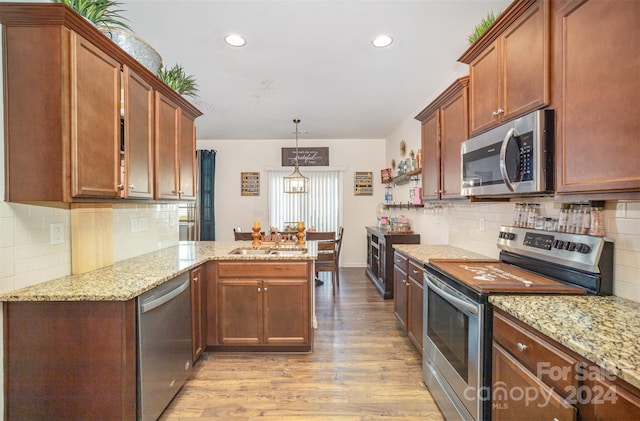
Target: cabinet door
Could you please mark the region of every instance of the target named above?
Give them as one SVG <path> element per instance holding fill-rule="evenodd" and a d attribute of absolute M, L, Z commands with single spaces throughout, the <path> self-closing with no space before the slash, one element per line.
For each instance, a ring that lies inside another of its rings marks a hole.
<path fill-rule="evenodd" d="M 204 350 L 206 346 L 206 308 L 205 297 L 206 267 L 204 265 L 194 269 L 190 273 L 191 299 L 192 321 L 192 360 L 195 362 Z"/>
<path fill-rule="evenodd" d="M 640 65 L 640 1 L 597 1 L 570 1 L 555 13 L 555 58 L 557 81 L 554 91 L 558 93 L 556 144 L 556 193 L 627 192 L 640 192 L 640 143 L 638 139 L 640 130 L 640 87 L 637 76 Z"/>
<path fill-rule="evenodd" d="M 440 138 L 441 174 L 441 199 L 453 199 L 460 198 L 461 190 L 461 143 L 468 138 L 468 131 L 467 88 L 463 87 L 458 93 L 442 106 L 440 114 Z"/>
<path fill-rule="evenodd" d="M 408 308 L 407 304 L 408 290 L 407 276 L 405 271 L 404 271 L 398 266 L 394 264 L 394 308 L 396 316 L 400 322 L 402 327 L 406 332 L 407 328 L 407 314 Z"/>
<path fill-rule="evenodd" d="M 469 64 L 470 80 L 470 86 L 469 95 L 470 107 L 469 122 L 471 134 L 474 135 L 490 128 L 498 123 L 498 115 L 497 113 L 500 108 L 499 94 L 500 78 L 500 57 L 498 40 L 496 40 Z"/>
<path fill-rule="evenodd" d="M 157 199 L 179 199 L 179 187 L 178 183 L 179 179 L 178 166 L 178 140 L 181 111 L 178 106 L 160 93 L 156 91 L 155 122 L 155 193 Z"/>
<path fill-rule="evenodd" d="M 422 352 L 423 346 L 423 307 L 424 309 L 423 294 L 424 290 L 422 281 L 423 277 L 423 271 L 420 266 L 412 261 L 409 262 L 408 285 L 408 293 L 407 302 L 408 306 L 407 313 L 408 335 L 418 350 Z"/>
<path fill-rule="evenodd" d="M 527 369 L 519 363 L 500 346 L 494 343 L 492 349 L 493 366 L 492 379 L 492 421 L 511 420 L 531 421 L 546 420 L 573 421 L 577 420 L 577 410 L 572 406 L 564 402 L 563 398 L 546 385 Z"/>
<path fill-rule="evenodd" d="M 499 115 L 499 122 L 506 121 L 541 107 L 549 103 L 549 18 L 548 1 L 538 1 L 528 9 L 512 24 L 507 29 L 500 39 L 501 84 L 499 88 L 500 96 L 500 107 L 504 112 Z"/>
<path fill-rule="evenodd" d="M 194 119 L 182 112 L 180 120 L 179 155 L 179 189 L 180 199 L 185 200 L 195 200 L 196 196 L 195 173 L 195 124 Z"/>
<path fill-rule="evenodd" d="M 307 279 L 293 280 L 283 280 L 272 279 L 263 281 L 264 317 L 264 343 L 274 345 L 307 344 L 309 340 L 309 285 Z"/>
<path fill-rule="evenodd" d="M 120 95 L 121 78 L 120 64 L 78 34 L 72 32 L 71 86 L 71 197 L 89 197 L 114 198 L 119 196 L 120 172 Z"/>
<path fill-rule="evenodd" d="M 262 281 L 250 279 L 218 279 L 218 325 L 219 343 L 223 345 L 256 345 L 262 343 L 263 331 Z"/>
<path fill-rule="evenodd" d="M 427 200 L 440 199 L 440 160 L 438 144 L 439 144 L 439 111 L 436 110 L 422 122 L 422 143 L 423 165 L 422 172 L 423 198 Z"/>
<path fill-rule="evenodd" d="M 125 198 L 153 198 L 154 128 L 154 92 L 151 86 L 139 76 L 130 70 L 128 66 L 124 66 L 123 70 L 124 92 L 124 166 L 125 177 L 123 181 Z"/>

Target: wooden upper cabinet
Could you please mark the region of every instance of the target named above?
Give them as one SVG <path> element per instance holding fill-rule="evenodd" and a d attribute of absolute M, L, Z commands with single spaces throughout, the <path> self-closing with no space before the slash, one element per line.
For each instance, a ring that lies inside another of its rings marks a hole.
<path fill-rule="evenodd" d="M 178 140 L 180 126 L 179 113 L 184 113 L 190 117 L 190 127 L 185 126 L 187 142 L 183 142 L 181 148 L 192 148 L 190 155 L 195 156 L 194 120 L 202 113 L 65 4 L 0 3 L 0 22 L 3 32 L 3 56 L 5 135 L 5 200 L 12 202 L 84 202 L 117 200 L 121 198 L 150 199 L 154 197 L 154 155 L 155 113 L 154 92 L 168 99 L 176 110 L 172 139 L 174 147 L 168 149 L 170 156 L 161 159 L 173 162 L 174 181 L 178 180 Z M 187 198 L 195 197 L 194 177 L 183 176 L 184 186 L 173 185 L 170 192 L 185 188 Z M 124 108 L 124 148 L 121 148 L 121 108 Z M 192 162 L 184 164 L 185 172 L 195 173 Z"/>
<path fill-rule="evenodd" d="M 180 122 L 179 153 L 179 191 L 181 200 L 196 200 L 195 172 L 196 168 L 195 153 L 196 148 L 195 141 L 195 123 L 193 118 L 185 113 L 181 112 Z"/>
<path fill-rule="evenodd" d="M 120 64 L 78 34 L 72 32 L 71 77 L 71 158 L 72 168 L 71 175 L 72 187 L 71 196 L 76 197 L 118 197 L 120 193 L 120 115 Z"/>
<path fill-rule="evenodd" d="M 550 90 L 549 86 L 550 74 L 550 13 L 548 0 L 516 0 L 502 13 L 486 33 L 480 38 L 460 57 L 459 61 L 469 64 L 470 80 L 469 99 L 470 103 L 469 120 L 471 135 L 475 135 L 528 112 L 548 105 L 550 101 Z"/>
<path fill-rule="evenodd" d="M 423 170 L 422 174 L 423 188 L 423 200 L 458 199 L 465 198 L 461 195 L 461 162 L 460 153 L 461 143 L 469 138 L 468 123 L 468 87 L 469 77 L 461 77 L 451 85 L 415 118 L 422 122 L 422 136 Z"/>
<path fill-rule="evenodd" d="M 439 109 L 436 109 L 426 117 L 422 124 L 422 182 L 423 190 L 422 194 L 424 200 L 433 200 L 439 198 L 440 180 L 439 131 Z"/>
<path fill-rule="evenodd" d="M 158 92 L 156 98 L 156 193 L 158 199 L 189 200 L 195 200 L 196 191 L 195 180 L 195 128 L 194 119 L 183 111 L 172 101 Z"/>
<path fill-rule="evenodd" d="M 640 64 L 640 1 L 614 1 L 590 0 L 586 1 L 560 1 L 555 3 L 554 54 L 554 101 L 557 105 L 556 112 L 556 194 L 599 194 L 606 199 L 639 197 L 640 187 L 640 88 L 637 75 Z"/>
<path fill-rule="evenodd" d="M 153 198 L 154 150 L 154 92 L 151 86 L 127 66 L 124 66 L 123 72 L 124 90 L 124 177 L 122 181 L 124 188 L 124 198 Z"/>
<path fill-rule="evenodd" d="M 156 93 L 155 132 L 156 142 L 155 146 L 156 184 L 155 188 L 157 199 L 179 199 L 178 149 L 179 145 L 178 137 L 180 121 L 180 109 L 175 103 L 160 93 Z"/>

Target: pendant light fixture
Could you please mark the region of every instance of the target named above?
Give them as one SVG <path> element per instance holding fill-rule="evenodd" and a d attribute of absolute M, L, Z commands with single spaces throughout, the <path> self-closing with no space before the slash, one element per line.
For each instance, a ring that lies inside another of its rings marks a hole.
<path fill-rule="evenodd" d="M 296 149 L 295 154 L 295 167 L 293 172 L 291 175 L 284 177 L 284 193 L 308 193 L 309 189 L 309 178 L 302 175 L 299 170 L 298 157 L 298 134 L 299 136 L 298 124 L 300 123 L 300 119 L 294 119 L 293 121 L 295 124 Z"/>

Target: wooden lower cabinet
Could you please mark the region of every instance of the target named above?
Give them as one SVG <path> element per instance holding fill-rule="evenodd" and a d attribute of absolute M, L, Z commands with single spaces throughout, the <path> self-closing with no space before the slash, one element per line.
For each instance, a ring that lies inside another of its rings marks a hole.
<path fill-rule="evenodd" d="M 412 342 L 421 353 L 423 349 L 423 305 L 422 267 L 420 263 L 412 259 L 407 258 L 402 254 L 396 251 L 394 254 L 394 281 L 395 285 L 394 304 L 394 310 L 396 317 Z"/>
<path fill-rule="evenodd" d="M 640 390 L 614 376 L 605 374 L 601 368 L 499 309 L 494 307 L 492 359 L 492 420 L 554 420 L 605 421 L 640 420 Z"/>
<path fill-rule="evenodd" d="M 561 396 L 543 382 L 500 346 L 494 343 L 492 349 L 493 366 L 492 421 L 529 420 L 533 421 L 544 420 L 573 421 L 577 420 L 577 411 L 575 407 L 565 402 Z"/>
<path fill-rule="evenodd" d="M 191 270 L 190 274 L 191 296 L 192 324 L 192 360 L 195 363 L 206 347 L 206 324 L 207 320 L 206 313 L 206 293 L 207 265 L 205 264 Z"/>
<path fill-rule="evenodd" d="M 213 347 L 229 349 L 311 351 L 313 335 L 311 307 L 312 262 L 290 261 L 272 262 L 219 262 L 215 263 L 216 328 L 212 335 L 211 328 L 209 338 L 216 336 L 214 344 L 208 343 Z"/>
<path fill-rule="evenodd" d="M 4 302 L 5 420 L 136 420 L 136 310 L 135 299 L 123 302 Z"/>

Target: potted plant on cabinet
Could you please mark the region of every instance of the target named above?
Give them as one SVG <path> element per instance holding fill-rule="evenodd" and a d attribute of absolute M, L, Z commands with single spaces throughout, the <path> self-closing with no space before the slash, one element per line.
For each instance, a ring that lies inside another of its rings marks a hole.
<path fill-rule="evenodd" d="M 176 64 L 171 68 L 165 67 L 159 70 L 157 74 L 157 77 L 178 93 L 184 96 L 197 97 L 198 89 L 197 84 L 193 75 L 187 75 L 182 66 Z"/>

